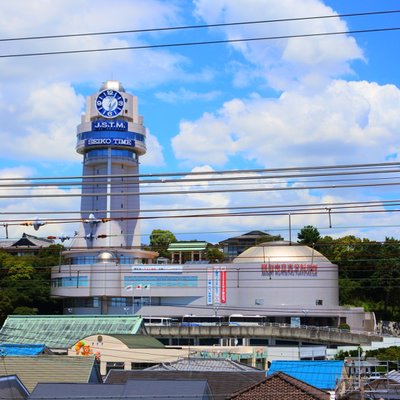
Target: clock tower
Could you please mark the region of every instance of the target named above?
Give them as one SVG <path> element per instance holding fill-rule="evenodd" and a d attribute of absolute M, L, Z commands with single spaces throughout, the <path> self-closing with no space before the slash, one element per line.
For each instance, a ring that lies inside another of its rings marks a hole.
<path fill-rule="evenodd" d="M 99 92 L 87 97 L 86 110 L 77 129 L 77 152 L 83 156 L 83 177 L 81 207 L 82 224 L 79 232 L 71 247 L 86 248 L 106 247 L 113 248 L 140 248 L 140 228 L 138 218 L 140 206 L 139 199 L 139 156 L 146 153 L 146 132 L 143 122 L 143 117 L 138 115 L 138 101 L 136 97 L 126 92 L 120 82 L 111 80 L 104 83 Z"/>

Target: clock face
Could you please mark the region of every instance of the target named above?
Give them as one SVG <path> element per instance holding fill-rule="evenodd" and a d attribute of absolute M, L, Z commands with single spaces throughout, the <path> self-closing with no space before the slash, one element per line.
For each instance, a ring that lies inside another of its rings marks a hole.
<path fill-rule="evenodd" d="M 99 113 L 106 118 L 111 118 L 115 117 L 120 114 L 123 108 L 124 104 L 124 100 L 119 92 L 112 90 L 104 90 L 97 96 L 96 103 L 96 107 Z"/>

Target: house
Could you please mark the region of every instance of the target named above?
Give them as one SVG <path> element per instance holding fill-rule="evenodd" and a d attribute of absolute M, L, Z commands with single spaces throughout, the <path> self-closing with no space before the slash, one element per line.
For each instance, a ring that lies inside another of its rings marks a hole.
<path fill-rule="evenodd" d="M 241 391 L 237 392 L 226 398 L 228 399 L 243 400 L 294 400 L 329 400 L 330 396 L 328 392 L 324 391 L 286 374 L 281 372 L 277 372 L 269 376 L 264 380 L 249 387 Z"/>
<path fill-rule="evenodd" d="M 30 399 L 34 400 L 45 399 L 67 399 L 71 400 L 75 399 L 80 400 L 86 398 L 106 398 L 110 400 L 116 399 L 121 400 L 136 400 L 140 399 L 153 400 L 212 400 L 210 389 L 206 381 L 202 380 L 164 380 L 154 380 L 149 383 L 149 380 L 135 380 L 133 381 L 128 381 L 122 384 L 104 384 L 100 385 L 92 384 L 58 384 L 44 383 L 38 384 L 31 394 Z"/>
<path fill-rule="evenodd" d="M 30 255 L 38 253 L 40 249 L 48 247 L 55 244 L 53 239 L 41 238 L 36 236 L 23 233 L 21 237 L 15 241 L 11 240 L 1 241 L 0 244 L 0 249 L 4 250 L 8 253 L 19 256 Z"/>
<path fill-rule="evenodd" d="M 267 374 L 269 376 L 277 372 L 282 372 L 321 390 L 327 391 L 333 395 L 335 392 L 339 394 L 344 393 L 347 376 L 343 360 L 301 360 L 297 361 L 273 360 Z"/>
<path fill-rule="evenodd" d="M 262 371 L 258 369 L 229 359 L 219 358 L 185 358 L 169 363 L 165 363 L 153 366 L 146 369 L 148 371 L 208 371 L 231 372 L 249 372 Z"/>
<path fill-rule="evenodd" d="M 219 242 L 219 247 L 220 245 L 227 260 L 232 260 L 239 255 L 245 250 L 258 244 L 265 242 L 273 241 L 278 240 L 282 240 L 281 236 L 274 236 L 262 231 L 256 230 L 255 231 L 251 231 L 241 235 L 229 238 Z"/>

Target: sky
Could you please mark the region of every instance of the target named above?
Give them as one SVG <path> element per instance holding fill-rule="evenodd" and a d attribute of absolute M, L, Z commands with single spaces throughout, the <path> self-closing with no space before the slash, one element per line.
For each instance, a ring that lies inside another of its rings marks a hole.
<path fill-rule="evenodd" d="M 76 128 L 84 111 L 85 97 L 99 90 L 102 83 L 110 79 L 119 80 L 127 91 L 139 97 L 139 109 L 147 129 L 147 154 L 141 158 L 140 173 L 151 173 L 261 169 L 392 162 L 399 161 L 400 104 L 399 75 L 400 31 L 394 31 L 203 45 L 21 57 L 3 57 L 13 54 L 121 47 L 305 34 L 312 33 L 400 27 L 400 13 L 274 23 L 252 24 L 196 29 L 172 30 L 34 40 L 3 40 L 26 37 L 214 24 L 367 12 L 398 9 L 398 2 L 391 0 L 342 1 L 300 0 L 99 0 L 19 0 L 0 4 L 0 140 L 1 144 L 0 175 L 1 179 L 78 176 L 82 173 L 82 157 L 75 152 Z M 181 240 L 208 240 L 212 243 L 256 229 L 294 239 L 300 227 L 313 224 L 323 235 L 340 236 L 350 234 L 382 241 L 387 236 L 398 237 L 399 218 L 396 213 L 335 215 L 330 227 L 327 215 L 293 216 L 289 233 L 287 216 L 154 220 L 142 221 L 142 242 L 146 243 L 152 229 L 169 229 Z M 340 189 L 172 195 L 142 198 L 142 208 L 232 207 L 245 205 L 296 204 L 397 199 L 397 185 L 384 188 Z M 0 199 L 0 213 L 28 211 L 31 219 L 40 211 L 79 210 L 79 198 L 66 195 L 79 193 L 79 189 L 59 187 L 52 190 L 67 196 L 56 199 L 28 198 Z M 23 232 L 38 235 L 72 235 L 75 227 L 70 224 L 44 225 L 37 233 L 32 227 L 9 226 L 9 237 L 18 237 Z M 29 195 L 44 189 L 22 188 L 17 192 Z M 16 194 L 15 189 L 3 188 L 2 194 Z M 2 223 L 16 215 L 2 214 Z M 0 240 L 6 236 L 0 225 Z M 259 188 L 266 183 L 253 181 Z"/>

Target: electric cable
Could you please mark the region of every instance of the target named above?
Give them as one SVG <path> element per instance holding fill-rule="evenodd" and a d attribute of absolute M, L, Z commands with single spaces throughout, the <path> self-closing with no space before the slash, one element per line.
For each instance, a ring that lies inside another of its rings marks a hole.
<path fill-rule="evenodd" d="M 0 55 L 0 58 L 16 58 L 40 56 L 58 55 L 90 53 L 117 51 L 136 50 L 163 48 L 186 47 L 193 46 L 210 45 L 231 43 L 254 42 L 258 41 L 277 40 L 299 38 L 324 37 L 329 36 L 368 33 L 387 32 L 391 32 L 400 30 L 400 27 L 387 27 L 385 28 L 379 28 L 363 29 L 343 31 L 329 32 L 312 33 L 292 35 L 283 35 L 260 37 L 233 39 L 229 39 L 213 40 L 193 42 L 183 42 L 149 45 L 127 46 L 91 49 L 52 51 L 41 52 L 21 53 L 13 53 Z"/>
<path fill-rule="evenodd" d="M 82 37 L 90 36 L 113 35 L 119 34 L 138 33 L 169 31 L 192 29 L 198 29 L 219 27 L 234 26 L 247 25 L 262 24 L 282 22 L 288 22 L 312 20 L 335 18 L 343 18 L 365 16 L 371 16 L 391 14 L 399 13 L 400 10 L 380 10 L 378 11 L 363 12 L 355 13 L 335 14 L 316 16 L 297 17 L 273 19 L 266 20 L 248 21 L 221 23 L 197 25 L 191 25 L 171 27 L 152 28 L 110 31 L 73 33 L 69 34 L 48 35 L 36 36 L 31 36 L 8 38 L 0 38 L 0 42 L 22 41 L 31 40 L 56 39 L 59 38 Z"/>

